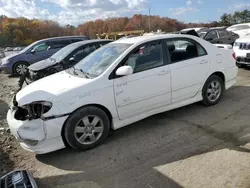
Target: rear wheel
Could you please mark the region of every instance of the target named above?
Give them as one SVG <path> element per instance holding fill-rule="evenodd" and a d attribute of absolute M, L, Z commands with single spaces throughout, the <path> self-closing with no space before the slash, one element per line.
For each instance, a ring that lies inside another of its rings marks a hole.
<path fill-rule="evenodd" d="M 107 137 L 109 133 L 110 127 L 110 121 L 107 115 L 104 111 L 97 107 L 93 106 L 89 106 L 81 108 L 73 113 L 67 120 L 65 124 L 64 131 L 64 135 L 65 139 L 69 145 L 73 148 L 77 150 L 83 150 L 90 149 L 104 142 Z"/>
<path fill-rule="evenodd" d="M 19 62 L 15 64 L 13 70 L 14 74 L 20 76 L 25 74 L 28 66 L 29 64 L 25 62 Z"/>
<path fill-rule="evenodd" d="M 204 105 L 209 106 L 211 106 L 217 104 L 221 99 L 223 95 L 224 91 L 224 83 L 222 79 L 219 76 L 215 75 L 211 75 L 207 80 L 204 86 L 202 91 L 203 101 L 202 101 Z"/>

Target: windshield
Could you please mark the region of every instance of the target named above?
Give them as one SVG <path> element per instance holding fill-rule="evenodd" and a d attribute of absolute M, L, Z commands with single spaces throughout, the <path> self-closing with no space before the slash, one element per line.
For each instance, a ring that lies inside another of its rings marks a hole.
<path fill-rule="evenodd" d="M 51 58 L 56 60 L 58 62 L 62 60 L 74 50 L 78 47 L 79 47 L 79 44 L 72 44 L 70 45 L 69 45 L 56 52 L 56 53 L 51 56 Z"/>
<path fill-rule="evenodd" d="M 198 32 L 198 34 L 200 38 L 204 38 L 207 32 Z"/>
<path fill-rule="evenodd" d="M 102 47 L 95 51 L 85 58 L 75 65 L 74 68 L 83 72 L 91 77 L 96 77 L 102 74 L 118 57 L 132 45 L 133 44 L 117 43 L 111 43 Z"/>

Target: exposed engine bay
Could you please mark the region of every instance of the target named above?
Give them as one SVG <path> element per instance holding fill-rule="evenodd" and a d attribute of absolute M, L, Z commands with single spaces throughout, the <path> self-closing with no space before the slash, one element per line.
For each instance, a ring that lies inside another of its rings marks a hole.
<path fill-rule="evenodd" d="M 45 77 L 61 71 L 65 70 L 65 67 L 63 63 L 58 63 L 54 65 L 46 68 L 45 69 L 37 70 L 32 70 L 28 68 L 25 74 L 21 76 L 18 82 L 19 90 L 21 90 L 23 86 L 24 82 L 28 85 L 33 82 Z"/>

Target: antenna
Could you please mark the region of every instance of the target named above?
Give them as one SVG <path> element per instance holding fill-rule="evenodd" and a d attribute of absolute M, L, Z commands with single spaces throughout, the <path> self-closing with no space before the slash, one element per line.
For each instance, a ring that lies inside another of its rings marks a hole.
<path fill-rule="evenodd" d="M 150 7 L 149 10 L 149 32 L 151 32 L 151 18 Z"/>

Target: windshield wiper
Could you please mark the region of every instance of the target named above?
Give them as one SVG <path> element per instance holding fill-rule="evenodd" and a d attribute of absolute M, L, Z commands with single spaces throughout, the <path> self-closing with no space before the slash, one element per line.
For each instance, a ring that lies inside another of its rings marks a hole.
<path fill-rule="evenodd" d="M 78 72 L 77 74 L 76 69 L 73 65 L 72 70 L 73 68 L 73 74 L 78 76 Z"/>
<path fill-rule="evenodd" d="M 86 78 L 90 78 L 90 77 L 89 73 L 85 72 L 81 69 L 80 68 L 80 72 L 83 73 Z"/>
<path fill-rule="evenodd" d="M 79 76 L 78 72 L 82 73 L 86 78 L 90 78 L 90 77 L 89 73 L 85 72 L 81 69 L 78 69 L 73 66 L 72 69 L 73 67 L 73 72 L 74 74 Z"/>

